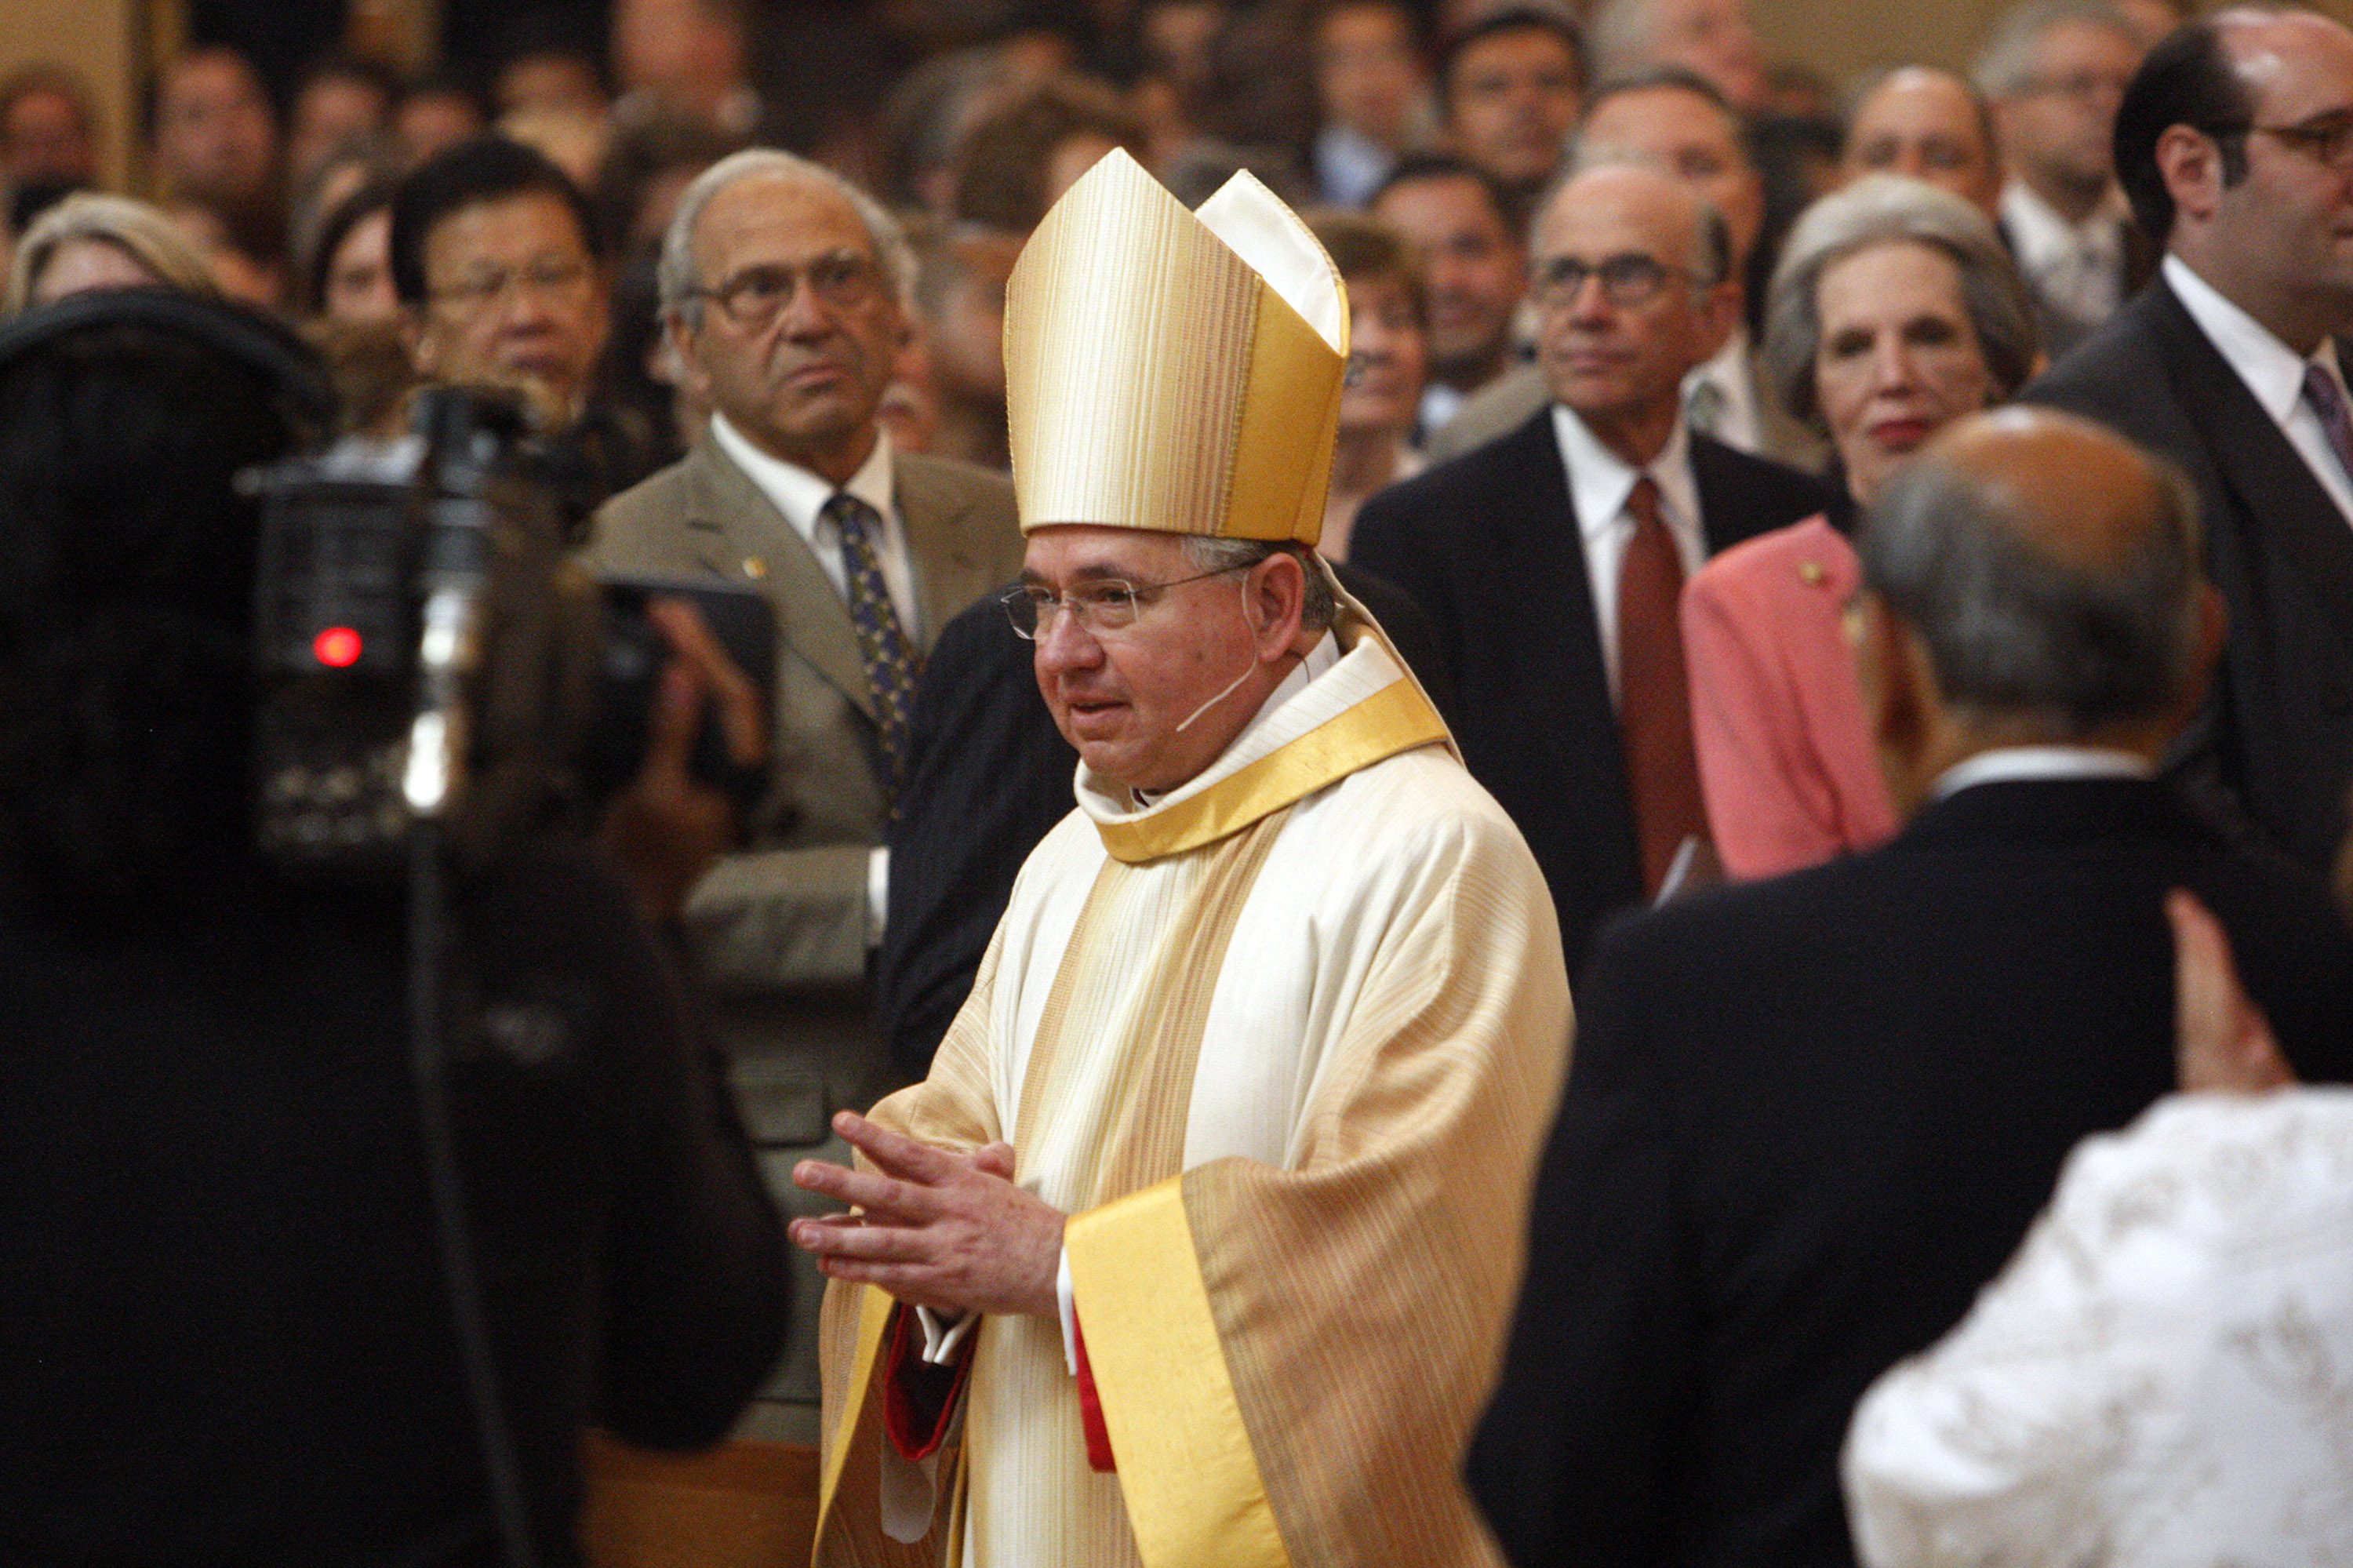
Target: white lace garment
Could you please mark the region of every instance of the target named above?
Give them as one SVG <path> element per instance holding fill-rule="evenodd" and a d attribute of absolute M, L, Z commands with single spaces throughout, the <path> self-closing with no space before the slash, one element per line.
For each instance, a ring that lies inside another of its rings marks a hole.
<path fill-rule="evenodd" d="M 2088 1138 L 2070 1158 L 2054 1198 L 2013 1259 L 1951 1335 L 1882 1376 L 1859 1406 L 1843 1455 L 1844 1478 L 1857 1552 L 1869 1568 L 2299 1568 L 2353 1564 L 2353 1089 L 2311 1087 L 2259 1097 L 2177 1096 L 2159 1102 L 2123 1133 Z"/>

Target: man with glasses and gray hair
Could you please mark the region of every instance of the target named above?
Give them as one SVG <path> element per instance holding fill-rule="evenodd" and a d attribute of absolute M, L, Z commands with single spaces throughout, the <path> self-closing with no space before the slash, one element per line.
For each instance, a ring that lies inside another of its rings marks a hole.
<path fill-rule="evenodd" d="M 2130 22 L 2104 0 L 2021 0 L 2001 20 L 1975 67 L 1976 84 L 1991 109 L 2008 176 L 2000 199 L 1999 222 L 2033 294 L 2042 339 L 2062 354 L 2108 318 L 2143 281 L 2155 262 L 2146 238 L 2135 229 L 2115 182 L 2110 132 L 2120 97 L 2141 56 L 2143 44 Z"/>
<path fill-rule="evenodd" d="M 606 571 L 705 577 L 760 589 L 780 627 L 770 786 L 748 820 L 746 846 L 693 871 L 681 934 L 710 1002 L 745 1118 L 780 1201 L 814 1213 L 784 1176 L 796 1155 L 848 1151 L 827 1129 L 831 1110 L 870 1105 L 896 1081 L 871 1016 L 866 972 L 886 921 L 887 853 L 881 848 L 904 768 L 915 682 L 931 642 L 955 612 L 1018 573 L 1022 552 L 1008 482 L 977 467 L 894 451 L 875 416 L 906 327 L 903 302 L 913 263 L 897 226 L 871 197 L 828 170 L 783 152 L 755 148 L 718 162 L 687 187 L 666 238 L 658 273 L 665 323 L 692 392 L 715 412 L 689 456 L 608 503 L 596 520 L 590 554 Z M 814 1323 L 797 1323 L 783 1372 L 749 1418 L 746 1434 L 807 1444 L 817 1441 Z M 814 1307 L 823 1285 L 807 1262 L 799 1301 Z"/>
<path fill-rule="evenodd" d="M 2182 464 L 2197 486 L 2209 532 L 2209 565 L 2229 610 L 2230 642 L 2206 720 L 2177 761 L 2273 844 L 2315 871 L 2327 871 L 2346 829 L 2345 800 L 2353 771 L 2353 439 L 2338 337 L 2353 328 L 2353 32 L 2319 16 L 2234 9 L 2182 27 L 2152 49 L 2126 94 L 2116 122 L 2118 170 L 2141 224 L 2168 249 L 2158 281 L 2022 396 L 2093 417 Z"/>
<path fill-rule="evenodd" d="M 1812 477 L 1734 449 L 1687 427 L 1683 378 L 1720 347 L 1738 309 L 1726 224 L 1685 182 L 1656 169 L 1630 164 L 1592 169 L 1558 186 L 1535 224 L 1532 295 L 1550 402 L 1510 434 L 1371 498 L 1360 513 L 1351 560 L 1405 589 L 1436 622 L 1461 698 L 1456 733 L 1467 763 L 1525 833 L 1552 889 L 1573 971 L 1606 915 L 1666 890 L 1687 872 L 1704 836 L 1677 616 L 1681 583 L 1709 556 L 1738 541 L 1832 508 L 1832 496 Z"/>

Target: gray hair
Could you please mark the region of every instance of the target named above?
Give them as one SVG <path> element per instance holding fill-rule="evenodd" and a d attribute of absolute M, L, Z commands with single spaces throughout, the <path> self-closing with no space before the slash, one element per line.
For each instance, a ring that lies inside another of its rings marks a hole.
<path fill-rule="evenodd" d="M 98 192 L 76 192 L 46 210 L 26 228 L 9 267 L 2 313 L 12 316 L 26 309 L 41 276 L 58 249 L 73 241 L 89 240 L 109 244 L 131 258 L 164 285 L 210 296 L 219 291 L 203 256 L 171 218 L 157 207 L 133 198 Z"/>
<path fill-rule="evenodd" d="M 777 148 L 754 147 L 734 153 L 708 167 L 685 188 L 664 238 L 656 274 L 661 312 L 692 328 L 700 325 L 702 301 L 692 252 L 693 235 L 704 208 L 720 191 L 742 179 L 765 175 L 815 183 L 832 190 L 850 205 L 867 228 L 888 286 L 903 309 L 909 308 L 916 269 L 911 248 L 899 223 L 871 195 L 826 166 Z"/>
<path fill-rule="evenodd" d="M 1971 75 L 1979 92 L 1991 101 L 2016 97 L 2031 85 L 2035 75 L 2037 56 L 2043 35 L 2062 24 L 2081 23 L 2111 28 L 2131 42 L 2137 53 L 2144 43 L 2128 20 L 2106 0 L 2021 0 L 2001 16 L 1977 60 Z"/>
<path fill-rule="evenodd" d="M 1962 301 L 2000 400 L 2010 397 L 2032 371 L 2039 347 L 2030 299 L 2012 258 L 1985 214 L 1957 195 L 1905 176 L 1878 174 L 1863 177 L 1809 207 L 1788 235 L 1768 291 L 1762 348 L 1766 374 L 1791 413 L 1818 430 L 1825 429 L 1814 376 L 1821 332 L 1818 296 L 1820 276 L 1831 264 L 1878 244 L 1905 242 L 1925 245 L 1947 256 L 1958 269 Z"/>
<path fill-rule="evenodd" d="M 2200 549 L 2195 490 L 2174 464 L 2143 451 L 2156 496 L 2154 524 L 2120 560 L 2085 567 L 2061 562 L 2031 542 L 2020 524 L 2033 501 L 1998 473 L 1965 467 L 1934 450 L 1896 471 L 1869 510 L 1856 540 L 1864 584 L 1920 635 L 1947 704 L 1978 719 L 2027 720 L 2052 740 L 2077 739 L 2111 724 L 2158 717 L 2178 708 L 2193 677 L 2200 642 Z"/>
<path fill-rule="evenodd" d="M 1656 0 L 1606 0 L 1591 15 L 1587 26 L 1587 40 L 1592 55 L 1594 79 L 1602 80 L 1631 72 L 1653 63 L 1659 31 Z"/>
<path fill-rule="evenodd" d="M 1179 538 L 1186 555 L 1198 572 L 1206 573 L 1250 567 L 1278 554 L 1289 554 L 1301 562 L 1306 583 L 1301 619 L 1303 630 L 1320 632 L 1329 629 L 1337 615 L 1337 602 L 1325 569 L 1310 547 L 1293 541 L 1267 541 L 1187 534 Z"/>
<path fill-rule="evenodd" d="M 1698 227 L 1696 260 L 1707 276 L 1707 287 L 1718 285 L 1733 273 L 1733 245 L 1728 221 L 1718 207 L 1681 179 L 1665 161 L 1648 154 L 1617 144 L 1594 144 L 1582 135 L 1573 144 L 1565 166 L 1555 175 L 1535 207 L 1525 240 L 1532 257 L 1535 250 L 1535 236 L 1559 193 L 1577 178 L 1595 170 L 1610 167 L 1640 167 L 1665 175 L 1693 196 Z"/>
<path fill-rule="evenodd" d="M 1969 77 L 1937 66 L 1910 62 L 1872 69 L 1852 82 L 1841 98 L 1840 119 L 1843 139 L 1851 143 L 1856 120 L 1865 106 L 1896 76 L 1905 72 L 1924 73 L 1949 79 L 1962 91 L 1969 103 L 1989 164 L 1999 169 L 2001 155 L 1999 135 L 1987 96 Z"/>

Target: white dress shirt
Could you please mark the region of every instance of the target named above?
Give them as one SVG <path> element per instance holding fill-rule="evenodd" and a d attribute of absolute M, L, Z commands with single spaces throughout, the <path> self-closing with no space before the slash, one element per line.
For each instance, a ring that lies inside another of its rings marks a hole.
<path fill-rule="evenodd" d="M 2122 215 L 2107 201 L 2079 224 L 2066 218 L 2024 184 L 2014 179 L 2006 185 L 2000 199 L 2000 213 L 2021 271 L 2040 296 L 2057 312 L 2088 328 L 2105 321 L 2122 304 L 2124 260 Z"/>
<path fill-rule="evenodd" d="M 839 596 L 848 596 L 839 529 L 821 511 L 839 487 L 869 504 L 881 521 L 874 544 L 880 567 L 902 629 L 910 641 L 921 645 L 920 610 L 904 529 L 896 506 L 894 457 L 888 433 L 879 431 L 872 453 L 845 485 L 838 487 L 810 471 L 765 453 L 735 429 L 723 414 L 713 412 L 711 429 L 717 446 L 745 473 L 807 545 Z"/>
<path fill-rule="evenodd" d="M 1997 782 L 2107 778 L 2147 779 L 2154 774 L 2150 762 L 2136 754 L 2107 748 L 2066 745 L 1998 747 L 1966 758 L 1939 775 L 1933 788 L 1933 798 L 1942 800 L 1975 785 Z"/>
<path fill-rule="evenodd" d="M 2353 485 L 2328 442 L 2318 416 L 2302 395 L 2306 366 L 2316 366 L 2337 381 L 2341 394 L 2345 384 L 2332 339 L 2326 336 L 2310 358 L 2300 357 L 2253 318 L 2214 289 L 2178 257 L 2168 254 L 2160 264 L 2164 279 L 2211 343 L 2234 370 L 2262 408 L 2275 422 L 2348 522 L 2353 522 Z"/>
<path fill-rule="evenodd" d="M 847 578 L 839 528 L 822 511 L 838 488 L 812 471 L 765 453 L 737 430 L 723 413 L 713 412 L 711 423 L 712 439 L 725 455 L 740 468 L 809 547 L 835 590 L 847 603 Z M 894 458 L 888 432 L 880 430 L 869 458 L 841 488 L 868 504 L 881 522 L 874 543 L 879 566 L 903 633 L 914 646 L 922 647 L 920 610 L 903 524 L 896 507 Z M 871 852 L 868 876 L 867 944 L 870 949 L 880 946 L 887 917 L 888 848 L 879 845 Z"/>
<path fill-rule="evenodd" d="M 1645 469 L 1631 467 L 1598 440 L 1573 411 L 1556 402 L 1551 408 L 1561 458 L 1567 473 L 1569 496 L 1583 550 L 1599 640 L 1613 705 L 1619 700 L 1618 597 L 1621 561 L 1636 524 L 1626 506 L 1638 479 L 1647 472 L 1659 489 L 1662 520 L 1677 546 L 1687 579 L 1707 558 L 1695 482 L 1690 467 L 1688 434 L 1679 418 L 1663 450 Z"/>
<path fill-rule="evenodd" d="M 1703 386 L 1712 387 L 1719 408 L 1709 435 L 1726 444 L 1753 454 L 1765 455 L 1751 354 L 1753 344 L 1746 326 L 1737 324 L 1719 352 L 1687 373 L 1681 387 L 1686 411 L 1692 409 L 1694 392 Z"/>

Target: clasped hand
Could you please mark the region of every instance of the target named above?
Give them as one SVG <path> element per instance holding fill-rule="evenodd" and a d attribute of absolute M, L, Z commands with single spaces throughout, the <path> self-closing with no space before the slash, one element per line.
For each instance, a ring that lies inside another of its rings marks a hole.
<path fill-rule="evenodd" d="M 853 1113 L 842 1112 L 834 1120 L 835 1129 L 871 1160 L 876 1170 L 863 1172 L 822 1160 L 802 1160 L 792 1175 L 800 1188 L 838 1200 L 858 1211 L 793 1222 L 790 1239 L 814 1255 L 828 1277 L 878 1286 L 902 1301 L 939 1310 L 1053 1315 L 1065 1215 L 1013 1183 L 1014 1150 L 1000 1141 L 962 1156 L 898 1135 Z"/>

